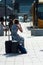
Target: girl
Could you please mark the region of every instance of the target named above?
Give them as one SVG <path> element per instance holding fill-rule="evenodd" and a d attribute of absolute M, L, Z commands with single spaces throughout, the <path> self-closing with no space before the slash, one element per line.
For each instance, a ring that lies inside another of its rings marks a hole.
<path fill-rule="evenodd" d="M 17 19 L 14 19 L 13 22 L 13 24 L 11 28 L 12 40 L 15 40 L 19 42 L 18 48 L 21 52 L 22 53 L 26 53 L 26 51 L 24 47 L 24 38 L 18 35 L 20 34 L 17 33 L 19 29 L 20 32 L 23 32 L 21 25 Z"/>

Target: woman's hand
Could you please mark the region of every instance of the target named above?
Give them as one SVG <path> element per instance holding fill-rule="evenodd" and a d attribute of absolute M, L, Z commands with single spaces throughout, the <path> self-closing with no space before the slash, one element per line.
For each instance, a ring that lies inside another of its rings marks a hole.
<path fill-rule="evenodd" d="M 22 32 L 23 32 L 22 28 L 20 23 L 17 25 L 19 30 Z"/>

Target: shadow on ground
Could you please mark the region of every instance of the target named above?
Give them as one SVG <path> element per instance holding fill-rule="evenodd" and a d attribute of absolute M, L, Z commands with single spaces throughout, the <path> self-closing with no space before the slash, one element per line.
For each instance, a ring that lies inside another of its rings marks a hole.
<path fill-rule="evenodd" d="M 8 54 L 3 54 L 3 56 L 10 57 L 16 56 L 15 57 L 20 55 L 24 55 L 23 54 L 17 53 L 13 54 L 15 53 L 12 53 Z"/>
<path fill-rule="evenodd" d="M 43 52 L 43 50 L 39 50 L 42 52 Z"/>

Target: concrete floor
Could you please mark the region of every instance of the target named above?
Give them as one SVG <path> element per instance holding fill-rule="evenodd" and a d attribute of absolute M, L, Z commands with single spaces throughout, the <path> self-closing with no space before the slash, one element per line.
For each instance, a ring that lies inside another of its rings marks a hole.
<path fill-rule="evenodd" d="M 19 55 L 21 54 L 17 55 L 11 55 L 13 54 L 7 55 L 5 53 L 5 41 L 8 40 L 8 36 L 4 36 L 0 37 L 0 65 L 43 65 L 43 36 L 31 36 L 31 30 L 28 30 L 27 27 L 30 27 L 30 22 L 26 23 L 21 23 L 23 29 L 23 33 L 21 33 L 18 31 L 19 34 L 23 37 L 24 37 L 25 41 L 24 42 L 26 50 L 27 50 L 27 54 L 23 54 Z"/>

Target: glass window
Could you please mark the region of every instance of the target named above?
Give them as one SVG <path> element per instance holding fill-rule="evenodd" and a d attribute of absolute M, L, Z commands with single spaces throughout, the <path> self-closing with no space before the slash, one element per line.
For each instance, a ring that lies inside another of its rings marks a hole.
<path fill-rule="evenodd" d="M 38 12 L 43 12 L 43 4 L 39 4 L 38 7 Z"/>
<path fill-rule="evenodd" d="M 0 0 L 0 17 L 5 16 L 7 16 L 13 13 L 13 5 L 12 0 Z"/>
<path fill-rule="evenodd" d="M 43 19 L 43 3 L 40 3 L 38 6 L 38 18 Z"/>

